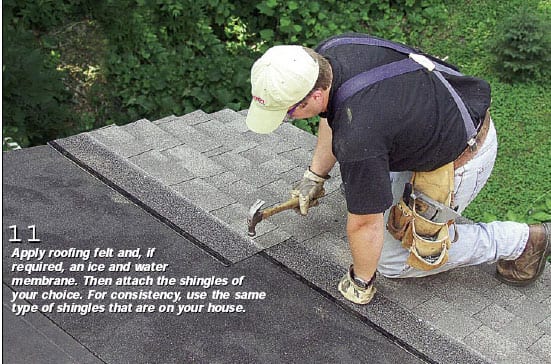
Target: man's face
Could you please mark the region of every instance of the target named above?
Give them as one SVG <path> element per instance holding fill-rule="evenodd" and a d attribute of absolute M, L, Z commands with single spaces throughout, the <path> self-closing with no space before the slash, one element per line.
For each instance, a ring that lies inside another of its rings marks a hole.
<path fill-rule="evenodd" d="M 313 117 L 319 114 L 324 111 L 324 106 L 322 102 L 322 96 L 320 90 L 316 90 L 307 97 L 305 99 L 289 108 L 286 120 L 291 119 L 305 119 Z"/>

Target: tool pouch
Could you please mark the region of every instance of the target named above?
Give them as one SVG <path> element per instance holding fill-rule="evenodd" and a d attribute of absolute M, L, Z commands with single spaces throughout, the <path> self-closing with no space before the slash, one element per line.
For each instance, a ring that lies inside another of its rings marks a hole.
<path fill-rule="evenodd" d="M 440 267 L 448 261 L 448 252 L 451 246 L 449 227 L 454 221 L 438 223 L 424 217 L 419 213 L 415 202 L 409 205 L 402 199 L 391 208 L 387 224 L 387 229 L 394 238 L 401 241 L 404 248 L 410 251 L 407 261 L 408 265 L 421 270 L 430 270 Z M 428 172 L 416 172 L 412 178 L 413 190 L 418 190 L 438 201 L 450 206 L 453 192 L 453 164 L 449 164 L 434 171 Z"/>

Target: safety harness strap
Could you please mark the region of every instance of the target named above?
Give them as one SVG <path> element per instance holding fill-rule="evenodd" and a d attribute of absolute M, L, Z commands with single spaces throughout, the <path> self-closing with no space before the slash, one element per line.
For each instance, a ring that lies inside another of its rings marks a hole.
<path fill-rule="evenodd" d="M 461 114 L 467 134 L 467 143 L 473 148 L 477 132 L 473 121 L 464 103 L 454 88 L 444 77 L 441 72 L 459 76 L 463 74 L 451 68 L 431 60 L 427 57 L 417 53 L 412 49 L 403 45 L 382 39 L 367 37 L 344 37 L 330 40 L 321 46 L 319 50 L 321 52 L 340 45 L 349 44 L 355 44 L 377 46 L 389 48 L 409 56 L 407 59 L 402 60 L 383 65 L 361 73 L 344 82 L 335 93 L 335 97 L 334 104 L 337 109 L 343 104 L 345 100 L 352 96 L 361 90 L 385 79 L 415 71 L 424 68 L 431 72 L 433 72 L 446 88 L 454 100 Z"/>

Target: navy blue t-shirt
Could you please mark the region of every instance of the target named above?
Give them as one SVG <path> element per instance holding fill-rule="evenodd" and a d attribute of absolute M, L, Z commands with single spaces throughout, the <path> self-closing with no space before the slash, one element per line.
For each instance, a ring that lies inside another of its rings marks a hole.
<path fill-rule="evenodd" d="M 346 196 L 348 212 L 359 214 L 381 213 L 392 205 L 390 171 L 430 171 L 454 160 L 466 147 L 467 138 L 463 120 L 455 102 L 447 89 L 435 75 L 424 69 L 386 79 L 363 89 L 349 98 L 338 108 L 332 104 L 336 90 L 347 80 L 365 71 L 409 56 L 385 47 L 346 44 L 330 48 L 321 54 L 329 60 L 333 71 L 333 78 L 327 112 L 322 115 L 327 118 L 333 133 L 333 152 L 339 162 Z M 483 80 L 466 76 L 454 76 L 443 74 L 461 97 L 474 121 L 478 124 L 482 121 L 490 104 L 490 86 Z"/>

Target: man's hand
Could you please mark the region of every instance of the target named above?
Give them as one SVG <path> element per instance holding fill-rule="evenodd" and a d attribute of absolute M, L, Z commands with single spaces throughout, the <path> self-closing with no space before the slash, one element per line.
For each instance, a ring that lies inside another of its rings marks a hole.
<path fill-rule="evenodd" d="M 300 211 L 300 215 L 306 215 L 309 207 L 317 205 L 317 201 L 315 198 L 320 192 L 323 187 L 325 181 L 330 178 L 330 176 L 322 177 L 314 173 L 309 169 L 307 169 L 304 174 L 302 180 L 295 186 L 291 192 L 291 197 L 299 197 Z M 311 204 L 313 200 L 315 203 Z"/>

